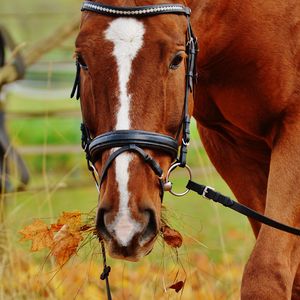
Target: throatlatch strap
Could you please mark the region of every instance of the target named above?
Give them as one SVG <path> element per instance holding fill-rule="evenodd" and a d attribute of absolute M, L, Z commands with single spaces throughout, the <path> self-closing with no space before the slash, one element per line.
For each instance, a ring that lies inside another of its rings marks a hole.
<path fill-rule="evenodd" d="M 198 184 L 192 181 L 188 181 L 187 188 L 197 193 L 207 199 L 212 200 L 217 203 L 219 203 L 237 212 L 255 220 L 259 221 L 259 222 L 282 231 L 290 233 L 295 235 L 300 236 L 300 228 L 297 228 L 286 225 L 274 220 L 259 213 L 253 210 L 246 206 L 236 202 L 228 197 L 225 196 L 217 192 L 210 187 L 204 185 Z"/>

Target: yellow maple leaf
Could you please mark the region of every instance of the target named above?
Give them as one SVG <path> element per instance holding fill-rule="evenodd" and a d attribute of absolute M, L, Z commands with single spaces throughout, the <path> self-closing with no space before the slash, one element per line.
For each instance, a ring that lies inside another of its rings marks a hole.
<path fill-rule="evenodd" d="M 56 260 L 59 265 L 64 265 L 69 259 L 69 258 L 75 254 L 80 244 L 83 239 L 82 234 L 93 233 L 94 227 L 87 224 L 83 225 L 80 212 L 63 212 L 56 223 L 49 226 L 40 220 L 37 220 L 20 231 L 23 240 L 32 240 L 32 251 L 38 251 L 44 248 L 50 248 L 51 252 L 50 254 L 55 257 Z"/>
<path fill-rule="evenodd" d="M 44 222 L 38 219 L 33 223 L 27 226 L 22 230 L 18 232 L 23 236 L 21 240 L 31 240 L 32 244 L 31 251 L 35 252 L 45 248 L 51 248 L 54 242 L 54 238 L 53 233 Z"/>
<path fill-rule="evenodd" d="M 62 266 L 63 265 L 75 254 L 80 243 L 83 238 L 82 237 L 80 231 L 75 231 L 70 230 L 70 226 L 68 225 L 64 225 L 59 232 L 55 235 L 54 242 L 51 253 L 55 258 L 57 263 Z"/>
<path fill-rule="evenodd" d="M 81 213 L 79 212 L 63 212 L 63 213 L 60 217 L 57 222 L 58 225 L 68 225 L 69 229 L 69 231 L 79 231 L 81 226 L 82 226 L 81 217 Z"/>

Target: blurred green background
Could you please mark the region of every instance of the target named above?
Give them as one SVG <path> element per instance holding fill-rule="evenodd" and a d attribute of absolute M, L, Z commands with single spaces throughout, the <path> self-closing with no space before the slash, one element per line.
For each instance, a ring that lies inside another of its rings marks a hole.
<path fill-rule="evenodd" d="M 12 144 L 18 149 L 27 164 L 31 177 L 30 184 L 27 191 L 5 195 L 5 222 L 9 244 L 7 245 L 8 261 L 14 262 L 14 255 L 25 257 L 27 262 L 38 267 L 31 272 L 37 271 L 39 275 L 44 264 L 52 265 L 51 259 L 47 259 L 47 251 L 41 254 L 29 253 L 29 243 L 20 243 L 18 231 L 36 218 L 40 218 L 50 223 L 57 219 L 62 212 L 78 210 L 87 213 L 96 208 L 97 196 L 93 181 L 86 167 L 85 157 L 80 148 L 80 110 L 78 101 L 69 99 L 74 76 L 73 47 L 75 34 L 61 45 L 42 57 L 40 61 L 28 69 L 24 80 L 8 85 L 5 89 L 5 107 L 7 114 L 6 124 Z M 137 264 L 109 260 L 115 272 L 123 278 L 120 282 L 112 282 L 114 292 L 118 299 L 176 299 L 181 296 L 173 292 L 165 291 L 165 272 L 170 275 L 166 280 L 172 282 L 174 271 L 180 270 L 187 279 L 186 286 L 181 299 L 237 299 L 243 268 L 253 244 L 253 237 L 246 219 L 222 207 L 206 201 L 192 193 L 182 198 L 176 198 L 167 194 L 164 203 L 167 221 L 184 236 L 184 244 L 177 254 L 166 249 L 162 241 L 158 243 L 153 253 Z M 1 0 L 0 23 L 6 26 L 18 44 L 24 43 L 26 49 L 75 17 L 80 15 L 80 1 L 68 0 L 36 1 L 30 0 L 9 2 Z M 88 292 L 91 282 L 69 283 L 79 286 L 71 296 L 62 289 L 68 276 L 73 276 L 71 271 L 65 275 L 64 281 L 58 281 L 53 289 L 47 289 L 47 295 L 37 291 L 28 284 L 23 291 L 15 287 L 13 291 L 2 286 L 0 294 L 6 300 L 13 294 L 14 299 L 99 299 L 104 292 L 102 284 L 95 277 L 96 293 Z M 201 144 L 195 125 L 191 127 L 193 136 L 188 159 L 196 181 L 212 186 L 224 193 L 232 196 L 231 192 L 210 163 Z M 101 259 L 98 244 L 92 246 L 88 244 L 77 254 L 81 263 L 98 264 Z M 185 172 L 178 171 L 173 181 L 178 190 L 183 189 L 186 182 Z M 133 292 L 135 285 L 143 286 L 146 291 Z M 130 270 L 129 280 L 124 280 L 126 271 Z M 148 268 L 146 272 L 148 276 L 142 275 L 144 265 Z M 12 181 L 15 173 L 12 168 Z M 46 281 L 45 285 L 53 284 Z"/>

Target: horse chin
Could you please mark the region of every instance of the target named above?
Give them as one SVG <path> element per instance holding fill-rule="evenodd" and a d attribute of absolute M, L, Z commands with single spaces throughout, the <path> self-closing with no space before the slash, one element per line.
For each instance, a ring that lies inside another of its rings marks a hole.
<path fill-rule="evenodd" d="M 108 253 L 109 254 L 111 258 L 122 260 L 126 260 L 132 262 L 137 262 L 141 260 L 144 257 L 148 255 L 152 252 L 156 238 L 155 236 L 153 239 L 142 246 L 139 245 L 135 247 L 134 246 L 124 247 L 118 245 L 115 241 L 111 240 L 107 242 L 106 242 Z"/>

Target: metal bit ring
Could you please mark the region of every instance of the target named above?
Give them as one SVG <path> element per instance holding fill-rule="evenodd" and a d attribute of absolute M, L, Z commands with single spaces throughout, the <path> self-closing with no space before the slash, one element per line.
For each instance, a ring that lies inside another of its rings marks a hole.
<path fill-rule="evenodd" d="M 165 186 L 168 186 L 167 192 L 168 191 L 173 195 L 177 197 L 181 197 L 184 196 L 189 193 L 190 190 L 188 188 L 185 192 L 181 193 L 177 193 L 173 191 L 172 190 L 172 184 L 170 188 L 170 181 L 169 181 L 171 173 L 178 167 L 182 164 L 179 163 L 174 163 L 170 168 L 167 173 L 166 178 Z M 188 171 L 189 176 L 189 180 L 192 180 L 192 173 L 191 168 L 187 165 L 186 164 L 184 168 Z"/>

